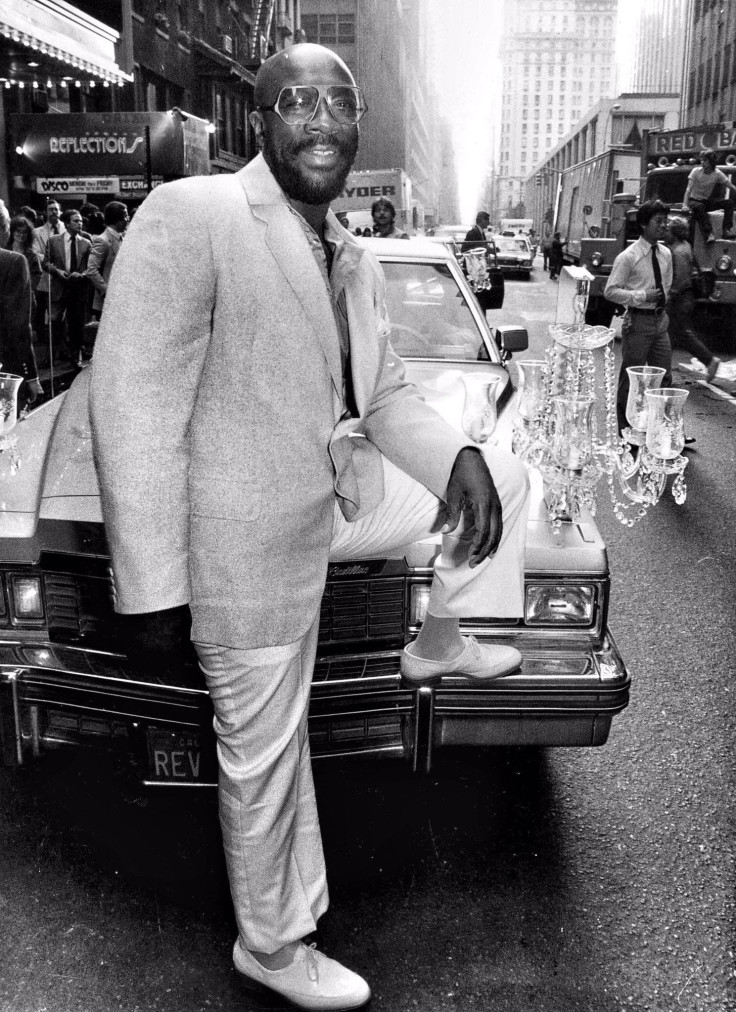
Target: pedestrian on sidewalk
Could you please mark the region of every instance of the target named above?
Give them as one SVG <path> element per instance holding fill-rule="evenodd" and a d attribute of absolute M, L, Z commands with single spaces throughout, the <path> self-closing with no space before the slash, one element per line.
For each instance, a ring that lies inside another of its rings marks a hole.
<path fill-rule="evenodd" d="M 693 279 L 694 261 L 692 248 L 688 240 L 689 226 L 685 219 L 677 218 L 669 221 L 666 241 L 672 255 L 673 278 L 666 310 L 669 317 L 669 335 L 672 346 L 684 348 L 701 361 L 706 368 L 707 381 L 711 382 L 716 378 L 720 361 L 705 344 L 696 331 L 693 321 L 695 302 L 693 291 Z"/>
<path fill-rule="evenodd" d="M 38 377 L 33 347 L 31 322 L 33 301 L 31 279 L 27 261 L 23 253 L 5 249 L 10 231 L 10 217 L 4 202 L 0 199 L 0 367 L 3 372 L 21 376 L 25 380 L 18 391 L 18 405 L 20 409 L 26 404 L 32 403 L 44 392 Z"/>
<path fill-rule="evenodd" d="M 560 273 L 564 264 L 563 253 L 564 246 L 566 246 L 568 240 L 562 241 L 559 232 L 555 232 L 550 245 L 549 258 L 550 279 L 556 280 Z"/>
<path fill-rule="evenodd" d="M 72 365 L 81 368 L 88 299 L 89 283 L 86 273 L 91 244 L 90 240 L 81 235 L 83 220 L 79 210 L 68 210 L 61 215 L 66 231 L 59 235 L 50 237 L 43 269 L 51 276 L 50 295 L 50 309 L 53 325 L 63 322 L 66 352 Z"/>

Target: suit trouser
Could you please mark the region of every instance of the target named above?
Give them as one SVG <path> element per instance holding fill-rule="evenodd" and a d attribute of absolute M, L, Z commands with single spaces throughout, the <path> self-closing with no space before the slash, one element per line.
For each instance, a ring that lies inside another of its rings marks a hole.
<path fill-rule="evenodd" d="M 626 368 L 646 365 L 664 368 L 665 372 L 661 383 L 661 387 L 670 387 L 672 382 L 671 367 L 672 352 L 668 333 L 669 320 L 666 312 L 659 313 L 633 312 L 627 311 L 621 328 L 622 346 L 622 360 L 618 383 L 617 398 L 617 413 L 619 433 L 628 425 L 626 417 L 626 407 L 630 385 Z"/>
<path fill-rule="evenodd" d="M 195 644 L 215 710 L 214 726 L 217 737 L 220 817 L 229 880 L 240 937 L 247 949 L 271 952 L 314 931 L 317 921 L 328 907 L 328 891 L 310 761 L 307 719 L 312 674 L 316 653 L 320 611 L 316 612 L 305 635 L 291 644 L 244 650 L 208 644 Z M 429 609 L 434 615 L 515 617 L 523 615 L 524 548 L 528 510 L 528 478 L 524 466 L 512 455 L 492 447 L 484 451 L 502 503 L 504 528 L 501 544 L 493 557 L 471 570 L 465 560 L 473 531 L 443 535 L 442 551 L 436 562 Z M 376 511 L 354 523 L 348 523 L 335 506 L 330 561 L 342 561 L 379 555 L 437 533 L 442 523 L 439 499 L 384 459 L 385 496 Z"/>

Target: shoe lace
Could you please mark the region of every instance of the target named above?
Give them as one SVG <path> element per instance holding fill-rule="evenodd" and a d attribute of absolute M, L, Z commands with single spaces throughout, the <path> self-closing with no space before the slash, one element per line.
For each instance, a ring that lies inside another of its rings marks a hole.
<path fill-rule="evenodd" d="M 306 953 L 307 971 L 309 979 L 314 983 L 318 983 L 318 966 L 316 946 L 316 942 L 306 946 Z"/>

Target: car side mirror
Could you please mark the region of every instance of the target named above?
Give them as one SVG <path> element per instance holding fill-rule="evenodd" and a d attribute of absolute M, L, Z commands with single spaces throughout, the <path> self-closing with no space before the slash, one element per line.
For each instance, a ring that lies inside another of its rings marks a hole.
<path fill-rule="evenodd" d="M 501 352 L 501 357 L 504 362 L 511 358 L 513 352 L 521 352 L 527 350 L 529 346 L 528 331 L 522 327 L 505 325 L 496 328 L 496 341 Z"/>

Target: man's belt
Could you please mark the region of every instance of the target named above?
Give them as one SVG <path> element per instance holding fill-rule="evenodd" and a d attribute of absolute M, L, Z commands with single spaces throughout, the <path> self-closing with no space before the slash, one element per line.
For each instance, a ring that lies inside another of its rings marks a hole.
<path fill-rule="evenodd" d="M 653 315 L 661 315 L 666 311 L 666 307 L 641 307 L 629 306 L 628 308 L 629 312 Z"/>

